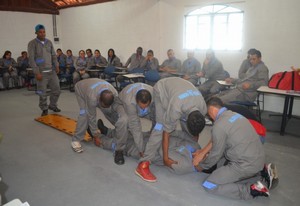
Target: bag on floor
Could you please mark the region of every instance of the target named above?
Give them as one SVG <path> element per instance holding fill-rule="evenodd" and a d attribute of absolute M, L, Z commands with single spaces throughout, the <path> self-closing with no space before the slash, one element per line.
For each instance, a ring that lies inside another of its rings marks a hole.
<path fill-rule="evenodd" d="M 298 72 L 296 71 L 285 71 L 283 72 L 275 73 L 270 79 L 268 85 L 271 88 L 285 90 L 291 90 L 300 91 L 300 76 Z"/>

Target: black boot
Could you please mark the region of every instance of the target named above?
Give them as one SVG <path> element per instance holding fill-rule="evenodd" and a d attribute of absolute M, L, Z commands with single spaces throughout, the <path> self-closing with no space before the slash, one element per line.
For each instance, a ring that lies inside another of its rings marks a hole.
<path fill-rule="evenodd" d="M 48 115 L 48 110 L 46 109 L 45 111 L 44 109 L 42 113 L 41 116 L 45 116 Z"/>
<path fill-rule="evenodd" d="M 123 154 L 123 151 L 119 150 L 117 151 L 115 151 L 115 153 L 114 162 L 119 165 L 123 165 L 125 162 Z"/>
<path fill-rule="evenodd" d="M 101 134 L 107 135 L 108 131 L 108 128 L 104 125 L 102 120 L 100 118 L 97 123 L 98 127 L 98 128 L 101 132 Z"/>

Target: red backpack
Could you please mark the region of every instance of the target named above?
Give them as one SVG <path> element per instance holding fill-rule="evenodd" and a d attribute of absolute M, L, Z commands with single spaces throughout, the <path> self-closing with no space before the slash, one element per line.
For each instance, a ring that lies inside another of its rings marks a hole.
<path fill-rule="evenodd" d="M 270 79 L 268 85 L 271 88 L 285 90 L 291 90 L 300 91 L 300 76 L 298 72 L 296 71 L 285 71 L 283 72 L 275 73 Z"/>

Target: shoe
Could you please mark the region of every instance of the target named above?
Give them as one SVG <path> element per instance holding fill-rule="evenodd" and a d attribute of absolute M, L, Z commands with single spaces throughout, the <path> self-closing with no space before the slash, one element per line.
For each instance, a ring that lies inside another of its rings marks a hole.
<path fill-rule="evenodd" d="M 264 181 L 267 183 L 268 189 L 273 189 L 278 185 L 278 181 L 279 182 L 277 169 L 275 164 L 271 163 L 267 164 L 265 164 L 264 168 L 261 172 L 261 176 L 262 176 Z"/>
<path fill-rule="evenodd" d="M 71 144 L 72 149 L 76 152 L 79 153 L 83 152 L 82 146 L 81 146 L 80 142 L 76 141 L 72 141 Z"/>
<path fill-rule="evenodd" d="M 268 197 L 269 197 L 270 193 L 269 195 L 269 190 L 259 181 L 256 183 L 251 185 L 250 188 L 250 192 L 253 197 L 263 196 Z"/>
<path fill-rule="evenodd" d="M 144 181 L 151 182 L 156 182 L 157 180 L 157 179 L 151 172 L 149 168 L 150 164 L 149 160 L 144 162 L 140 162 L 138 166 L 135 171 L 135 174 L 142 178 Z"/>
<path fill-rule="evenodd" d="M 55 112 L 61 112 L 61 111 L 58 107 L 54 106 L 56 107 L 51 107 L 47 108 Z"/>
<path fill-rule="evenodd" d="M 48 110 L 43 110 L 43 111 L 41 115 L 42 116 L 44 116 L 48 115 Z"/>
<path fill-rule="evenodd" d="M 107 135 L 108 131 L 108 128 L 106 127 L 101 119 L 99 119 L 97 123 L 98 127 L 98 128 L 101 132 L 101 134 Z"/>
<path fill-rule="evenodd" d="M 94 138 L 88 125 L 87 132 L 90 136 L 92 138 Z"/>
<path fill-rule="evenodd" d="M 119 165 L 123 165 L 125 162 L 123 154 L 123 151 L 119 150 L 117 151 L 115 151 L 114 162 Z"/>

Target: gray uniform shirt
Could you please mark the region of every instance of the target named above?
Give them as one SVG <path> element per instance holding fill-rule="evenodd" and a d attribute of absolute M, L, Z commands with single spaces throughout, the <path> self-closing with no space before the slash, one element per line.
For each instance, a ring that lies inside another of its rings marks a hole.
<path fill-rule="evenodd" d="M 245 59 L 242 63 L 241 65 L 238 73 L 239 79 L 242 79 L 246 77 L 246 74 L 249 68 L 252 66 L 249 60 L 247 59 Z"/>
<path fill-rule="evenodd" d="M 86 100 L 86 104 L 89 109 L 90 110 L 94 110 L 93 114 L 92 112 L 92 117 L 90 117 L 90 128 L 93 134 L 95 134 L 97 129 L 96 122 L 96 107 L 99 107 L 100 104 L 99 99 L 100 95 L 102 91 L 107 90 L 111 91 L 116 98 L 118 95 L 118 93 L 114 87 L 109 83 L 104 80 L 96 78 L 92 78 L 83 80 L 77 82 L 75 86 L 76 88 L 76 95 L 79 95 L 81 98 Z M 79 109 L 83 109 L 85 108 L 81 108 Z"/>
<path fill-rule="evenodd" d="M 175 130 L 176 126 L 178 120 L 186 121 L 190 113 L 197 110 L 203 115 L 206 115 L 207 111 L 206 103 L 205 103 L 204 99 L 201 94 L 195 86 L 191 83 L 187 81 L 177 77 L 170 77 L 158 81 L 154 87 L 154 91 L 155 90 L 159 92 L 159 97 L 161 101 L 163 109 L 166 111 L 163 115 L 163 125 L 164 131 L 169 133 Z"/>
<path fill-rule="evenodd" d="M 212 130 L 212 148 L 207 157 L 204 161 L 200 164 L 203 169 L 208 169 L 215 165 L 223 156 L 232 164 L 240 170 L 244 170 L 247 172 L 255 172 L 262 168 L 265 160 L 265 156 L 262 144 L 258 135 L 253 127 L 250 123 L 248 119 L 237 113 L 231 111 L 224 108 L 221 108 L 215 121 Z M 255 168 L 254 170 L 253 165 Z"/>
<path fill-rule="evenodd" d="M 197 78 L 196 74 L 201 71 L 201 65 L 199 61 L 196 58 L 192 57 L 194 58 L 189 58 L 187 59 L 183 62 L 181 72 L 186 75 L 188 75 L 192 78 L 194 79 L 198 79 L 198 76 Z"/>
<path fill-rule="evenodd" d="M 214 58 L 214 59 L 210 61 L 207 65 L 205 64 L 203 64 L 202 72 L 204 73 L 205 77 L 209 80 L 224 80 L 226 78 L 226 74 L 223 68 L 223 66 L 221 62 L 218 59 Z"/>
<path fill-rule="evenodd" d="M 108 66 L 121 66 L 121 64 L 120 60 L 116 55 L 115 57 L 112 61 L 109 57 L 108 60 Z"/>
<path fill-rule="evenodd" d="M 149 91 L 153 99 L 153 90 L 152 86 L 142 83 L 134 83 L 136 84 L 131 84 L 125 87 L 119 94 L 119 98 L 123 106 L 128 117 L 128 124 L 129 130 L 131 133 L 134 139 L 134 141 L 139 151 L 139 152 L 143 152 L 143 139 L 142 128 L 141 124 L 140 117 L 144 117 L 148 115 L 150 115 L 150 113 L 154 113 L 153 108 L 153 101 L 152 101 L 147 110 L 148 111 L 141 112 L 141 111 L 138 107 L 136 100 L 136 93 L 142 89 Z"/>
<path fill-rule="evenodd" d="M 100 57 L 93 57 L 93 66 L 106 66 L 108 62 L 107 61 L 103 56 L 98 56 Z"/>
<path fill-rule="evenodd" d="M 84 70 L 88 68 L 88 60 L 85 56 L 84 59 L 80 57 L 78 57 L 75 62 L 74 65 L 77 71 Z"/>
<path fill-rule="evenodd" d="M 170 67 L 171 69 L 175 69 L 179 72 L 181 69 L 181 62 L 178 58 L 177 60 L 175 57 L 171 59 L 166 59 L 160 67 Z"/>
<path fill-rule="evenodd" d="M 52 69 L 58 67 L 58 64 L 57 59 L 53 45 L 51 41 L 47 39 L 46 38 L 43 44 L 39 39 L 35 38 L 28 43 L 28 48 L 29 64 L 33 69 L 34 74 L 37 74 L 42 72 L 43 71 L 51 70 Z"/>
<path fill-rule="evenodd" d="M 141 67 L 145 69 L 147 71 L 154 70 L 158 71 L 159 67 L 159 62 L 157 58 L 153 57 L 151 60 L 147 60 L 146 57 L 141 64 Z"/>
<path fill-rule="evenodd" d="M 139 56 L 138 57 L 136 53 L 135 53 L 131 55 L 131 58 L 130 56 L 125 65 L 126 68 L 128 65 L 128 71 L 130 71 L 136 68 L 141 68 L 141 64 L 145 58 L 143 55 Z"/>

